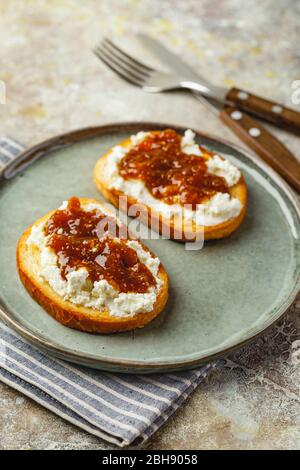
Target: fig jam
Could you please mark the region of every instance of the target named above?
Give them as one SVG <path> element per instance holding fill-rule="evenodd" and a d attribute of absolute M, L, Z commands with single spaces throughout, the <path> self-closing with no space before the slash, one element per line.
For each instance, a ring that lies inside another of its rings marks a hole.
<path fill-rule="evenodd" d="M 91 282 L 106 280 L 118 291 L 126 293 L 132 292 L 139 293 L 145 293 L 156 282 L 154 277 L 147 267 L 139 261 L 136 251 L 126 245 L 126 239 L 116 239 L 119 235 L 120 228 L 114 218 L 110 218 L 99 210 L 86 211 L 82 209 L 78 198 L 72 197 L 68 202 L 66 209 L 56 211 L 48 220 L 44 228 L 46 236 L 50 236 L 47 243 L 56 253 L 62 277 L 66 279 L 67 274 L 79 268 L 85 268 L 88 272 L 88 277 Z M 99 226 L 102 222 L 104 229 L 99 232 Z M 111 234 L 114 227 L 114 235 Z"/>
<path fill-rule="evenodd" d="M 173 130 L 168 129 L 155 133 L 151 133 L 139 144 L 130 149 L 119 163 L 119 173 L 125 179 L 138 179 L 142 180 L 150 192 L 155 198 L 159 199 L 168 204 L 191 204 L 194 210 L 196 205 L 204 202 L 209 199 L 218 192 L 224 193 L 229 192 L 225 179 L 215 175 L 209 174 L 207 170 L 206 159 L 214 155 L 204 148 L 200 147 L 203 158 L 195 155 L 188 155 L 182 152 L 181 147 L 181 141 L 182 137 Z"/>

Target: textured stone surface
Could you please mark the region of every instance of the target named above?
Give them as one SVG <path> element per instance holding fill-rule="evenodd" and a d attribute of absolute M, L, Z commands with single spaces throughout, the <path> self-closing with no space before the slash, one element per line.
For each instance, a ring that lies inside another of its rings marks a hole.
<path fill-rule="evenodd" d="M 118 121 L 152 119 L 192 126 L 240 143 L 217 119 L 192 97 L 182 94 L 148 95 L 119 80 L 96 59 L 90 51 L 103 34 L 113 34 L 116 39 L 149 63 L 158 64 L 129 35 L 142 30 L 155 35 L 176 52 L 184 54 L 186 59 L 216 84 L 241 86 L 291 105 L 292 81 L 299 78 L 299 43 L 300 5 L 292 0 L 265 1 L 213 0 L 129 0 L 88 0 L 81 2 L 74 0 L 12 0 L 0 3 L 0 78 L 7 86 L 7 104 L 0 106 L 0 134 L 12 135 L 29 146 L 54 134 L 85 126 Z M 144 447 L 151 449 L 216 449 L 299 448 L 300 437 L 299 390 L 300 335 L 299 306 L 294 305 L 284 322 L 254 344 L 227 360 L 222 369 L 215 371 L 206 384 L 199 387 L 188 401 Z M 67 423 L 6 386 L 0 383 L 0 449 L 106 449 L 110 446 Z M 298 139 L 283 132 L 275 131 L 300 158 Z"/>

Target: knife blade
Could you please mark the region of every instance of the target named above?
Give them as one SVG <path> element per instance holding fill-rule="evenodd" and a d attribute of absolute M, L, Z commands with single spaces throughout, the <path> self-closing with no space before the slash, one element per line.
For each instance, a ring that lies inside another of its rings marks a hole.
<path fill-rule="evenodd" d="M 182 77 L 186 77 L 195 80 L 202 85 L 203 89 L 202 95 L 215 99 L 223 104 L 228 90 L 222 87 L 216 86 L 208 82 L 205 78 L 200 75 L 188 64 L 158 41 L 147 35 L 140 33 L 137 36 L 146 47 L 173 71 L 177 73 Z"/>
<path fill-rule="evenodd" d="M 168 66 L 170 70 L 178 74 L 180 78 L 184 78 L 195 81 L 202 86 L 201 94 L 206 98 L 214 99 L 214 104 L 218 103 L 224 105 L 233 105 L 246 112 L 252 114 L 268 121 L 280 128 L 285 129 L 300 136 L 300 113 L 277 102 L 270 100 L 235 87 L 228 89 L 214 85 L 208 81 L 193 69 L 190 65 L 186 63 L 177 55 L 172 52 L 157 40 L 144 34 L 139 34 L 138 37 L 142 44 L 164 62 Z"/>
<path fill-rule="evenodd" d="M 196 81 L 202 85 L 203 90 L 202 94 L 193 92 L 194 97 L 200 99 L 204 105 L 208 106 L 210 110 L 217 109 L 217 113 L 221 120 L 244 142 L 291 184 L 294 188 L 300 192 L 300 164 L 292 153 L 275 136 L 259 123 L 241 110 L 257 115 L 277 125 L 299 134 L 300 130 L 300 113 L 285 107 L 279 104 L 251 94 L 245 91 L 234 88 L 228 90 L 211 84 L 180 58 L 165 47 L 158 41 L 144 34 L 139 34 L 138 37 L 143 45 L 167 65 L 171 71 L 178 74 L 180 78 L 185 78 Z"/>

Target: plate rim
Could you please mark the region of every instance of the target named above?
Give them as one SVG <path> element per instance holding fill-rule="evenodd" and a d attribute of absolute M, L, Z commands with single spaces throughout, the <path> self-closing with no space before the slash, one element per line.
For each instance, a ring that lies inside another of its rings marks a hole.
<path fill-rule="evenodd" d="M 122 368 L 124 372 L 147 373 L 163 371 L 192 369 L 204 363 L 213 362 L 218 358 L 223 357 L 253 341 L 266 332 L 285 314 L 295 299 L 300 289 L 300 276 L 299 267 L 297 263 L 298 272 L 293 288 L 276 312 L 275 316 L 263 324 L 261 329 L 253 334 L 250 334 L 244 339 L 224 348 L 220 347 L 215 353 L 209 354 L 197 358 L 173 361 L 147 360 L 138 361 L 126 359 L 112 359 L 78 351 L 71 350 L 48 340 L 21 323 L 0 303 L 0 318 L 8 325 L 32 343 L 56 356 L 61 357 L 69 361 L 88 365 L 99 369 Z M 0 176 L 0 185 L 13 178 L 16 174 L 30 166 L 38 160 L 52 151 L 58 150 L 67 146 L 109 133 L 132 132 L 147 128 L 151 130 L 163 128 L 172 128 L 180 132 L 186 131 L 186 127 L 167 123 L 148 121 L 130 121 L 105 124 L 100 126 L 90 126 L 70 131 L 47 139 L 23 151 L 19 156 L 6 166 Z M 291 203 L 300 221 L 300 202 L 291 188 L 269 165 L 243 147 L 232 143 L 227 140 L 213 134 L 205 133 L 193 127 L 191 129 L 200 137 L 204 137 L 222 144 L 245 155 L 267 174 L 284 193 Z"/>

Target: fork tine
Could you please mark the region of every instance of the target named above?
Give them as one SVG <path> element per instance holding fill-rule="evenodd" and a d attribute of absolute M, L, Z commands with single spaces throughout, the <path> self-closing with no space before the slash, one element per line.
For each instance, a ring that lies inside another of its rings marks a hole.
<path fill-rule="evenodd" d="M 121 68 L 106 55 L 101 48 L 96 48 L 94 51 L 98 58 L 123 79 L 132 84 L 138 86 L 142 86 L 142 81 L 131 75 L 126 72 Z"/>
<path fill-rule="evenodd" d="M 150 76 L 150 72 L 149 71 L 145 69 L 145 70 L 141 67 L 136 65 L 133 61 L 129 60 L 126 56 L 113 46 L 112 43 L 107 41 L 103 40 L 100 47 L 117 62 L 121 65 L 121 63 L 125 69 L 132 71 L 130 72 L 144 79 L 149 77 Z"/>
<path fill-rule="evenodd" d="M 114 44 L 111 40 L 104 36 L 103 41 L 103 42 L 107 43 L 112 48 L 122 56 L 120 57 L 126 58 L 131 65 L 134 66 L 138 67 L 139 70 L 143 70 L 146 72 L 151 73 L 149 72 L 154 72 L 154 69 L 142 63 L 131 56 L 125 52 L 120 48 Z"/>
<path fill-rule="evenodd" d="M 98 49 L 98 53 L 100 51 L 102 55 L 109 63 L 113 65 L 125 75 L 129 77 L 135 84 L 139 84 L 141 86 L 144 81 L 145 81 L 146 77 L 144 76 L 139 75 L 132 70 L 130 66 L 127 65 L 122 63 L 119 59 L 115 57 L 111 54 L 103 47 L 100 46 Z"/>

